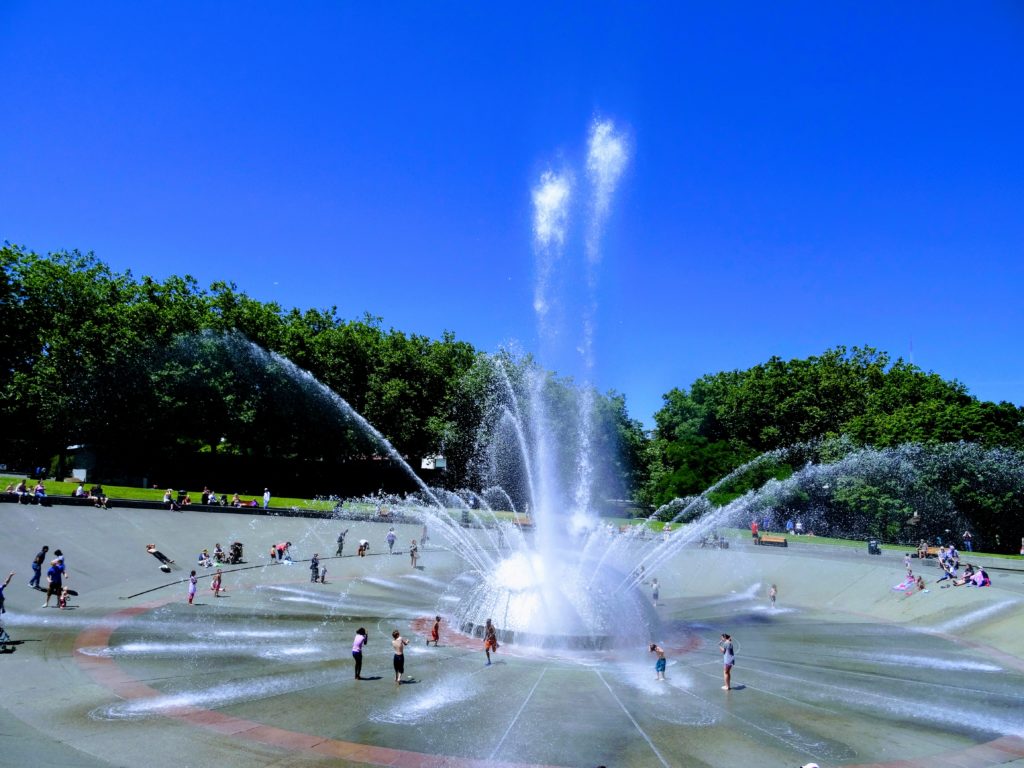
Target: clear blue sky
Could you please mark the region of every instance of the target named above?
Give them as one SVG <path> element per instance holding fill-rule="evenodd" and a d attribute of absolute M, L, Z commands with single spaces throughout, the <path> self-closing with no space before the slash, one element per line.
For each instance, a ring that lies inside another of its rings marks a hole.
<path fill-rule="evenodd" d="M 980 398 L 1024 403 L 1024 309 L 1024 6 L 1014 2 L 587 4 L 378 3 L 332 2 L 7 2 L 0 4 L 0 238 L 41 251 L 78 248 L 137 275 L 193 274 L 203 285 L 227 278 L 256 298 L 304 308 L 337 306 L 342 316 L 381 315 L 386 326 L 436 337 L 445 329 L 487 351 L 516 339 L 526 350 L 537 350 L 531 189 L 549 166 L 585 177 L 586 135 L 594 117 L 610 118 L 630 136 L 630 161 L 607 220 L 597 292 L 594 383 L 626 394 L 631 414 L 649 423 L 665 392 L 709 372 L 748 367 L 775 355 L 803 358 L 839 344 L 876 346 L 968 386 Z M 571 216 L 564 271 L 566 307 L 582 280 L 583 205 Z M 544 362 L 568 374 L 577 366 L 569 353 Z"/>

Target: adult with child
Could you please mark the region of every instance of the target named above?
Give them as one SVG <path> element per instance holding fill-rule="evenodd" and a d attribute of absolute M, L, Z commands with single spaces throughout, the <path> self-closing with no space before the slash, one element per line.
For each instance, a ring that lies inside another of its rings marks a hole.
<path fill-rule="evenodd" d="M 56 558 L 51 561 L 51 565 L 47 572 L 47 578 L 48 584 L 46 596 L 46 600 L 42 607 L 45 608 L 49 607 L 51 597 L 55 597 L 59 600 L 64 587 L 63 581 L 67 578 L 66 568 L 62 551 L 58 549 L 54 551 Z"/>
<path fill-rule="evenodd" d="M 310 562 L 309 568 L 311 573 L 310 579 L 311 583 L 317 583 L 319 580 L 319 575 L 320 563 L 318 553 L 314 553 Z"/>

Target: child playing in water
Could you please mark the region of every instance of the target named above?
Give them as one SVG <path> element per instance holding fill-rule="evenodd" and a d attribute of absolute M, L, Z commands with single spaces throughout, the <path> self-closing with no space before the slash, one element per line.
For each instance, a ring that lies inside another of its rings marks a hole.
<path fill-rule="evenodd" d="M 497 652 L 499 645 L 496 636 L 496 630 L 492 623 L 492 619 L 487 619 L 485 629 L 485 651 L 487 659 L 486 665 L 491 665 L 491 651 Z"/>
<path fill-rule="evenodd" d="M 441 618 L 440 616 L 436 616 L 431 632 L 431 637 L 425 642 L 428 646 L 432 641 L 436 648 L 438 645 L 440 628 Z"/>
<path fill-rule="evenodd" d="M 188 596 L 188 604 L 192 605 L 196 593 L 197 585 L 197 580 L 196 571 L 192 570 L 189 577 Z"/>
<path fill-rule="evenodd" d="M 215 597 L 220 597 L 222 592 L 227 592 L 222 586 L 222 571 L 218 568 L 212 581 L 211 585 L 211 589 L 214 593 Z"/>
<path fill-rule="evenodd" d="M 770 606 L 773 610 L 776 606 L 777 593 L 778 592 L 776 584 L 772 584 L 769 590 L 769 594 Z"/>
<path fill-rule="evenodd" d="M 664 681 L 666 679 L 665 675 L 666 665 L 667 664 L 664 650 L 655 643 L 651 643 L 649 647 L 650 652 L 657 654 L 657 658 L 655 668 L 656 676 L 656 680 Z"/>

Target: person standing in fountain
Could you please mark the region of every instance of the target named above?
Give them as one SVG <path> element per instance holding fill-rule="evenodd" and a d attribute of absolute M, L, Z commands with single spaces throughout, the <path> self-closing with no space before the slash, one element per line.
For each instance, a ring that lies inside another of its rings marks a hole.
<path fill-rule="evenodd" d="M 656 608 L 658 604 L 660 586 L 657 578 L 653 578 L 651 583 L 653 604 Z"/>
<path fill-rule="evenodd" d="M 386 540 L 389 550 L 389 554 L 393 554 L 393 548 L 397 538 L 393 527 L 390 527 L 388 532 L 386 536 Z"/>
<path fill-rule="evenodd" d="M 393 665 L 395 673 L 395 680 L 396 686 L 400 686 L 402 676 L 404 673 L 404 647 L 409 644 L 409 640 L 401 637 L 399 630 L 395 629 L 392 633 L 392 643 L 394 652 L 393 661 Z"/>
<path fill-rule="evenodd" d="M 318 553 L 314 553 L 310 562 L 310 566 L 309 566 L 311 573 L 310 581 L 313 583 L 317 583 L 319 579 L 319 567 L 320 563 Z"/>
<path fill-rule="evenodd" d="M 222 592 L 226 592 L 226 589 L 222 585 L 222 570 L 218 568 L 216 571 L 211 583 L 211 591 L 213 591 L 215 598 L 219 598 Z"/>
<path fill-rule="evenodd" d="M 356 632 L 352 648 L 352 654 L 355 665 L 355 679 L 358 680 L 364 679 L 361 676 L 362 663 L 363 659 L 362 654 L 362 650 L 368 641 L 367 630 L 361 626 Z"/>
<path fill-rule="evenodd" d="M 417 564 L 418 556 L 418 547 L 415 539 L 411 540 L 410 549 L 411 567 L 415 569 Z"/>
<path fill-rule="evenodd" d="M 721 641 L 719 645 L 723 658 L 723 662 L 724 684 L 721 689 L 727 691 L 731 690 L 731 670 L 735 663 L 735 657 L 731 635 L 722 632 L 721 637 Z"/>
<path fill-rule="evenodd" d="M 772 584 L 769 590 L 769 594 L 770 606 L 773 610 L 776 606 L 776 602 L 778 591 L 776 584 Z"/>
<path fill-rule="evenodd" d="M 650 652 L 658 654 L 655 667 L 656 679 L 662 681 L 666 680 L 665 673 L 667 663 L 664 650 L 655 643 L 651 643 L 649 647 Z"/>
<path fill-rule="evenodd" d="M 345 537 L 348 532 L 347 527 L 345 530 L 340 532 L 337 538 L 337 547 L 336 556 L 341 557 L 343 554 L 344 541 Z"/>
<path fill-rule="evenodd" d="M 188 594 L 188 604 L 192 606 L 197 588 L 197 580 L 196 571 L 192 570 L 189 577 Z"/>
<path fill-rule="evenodd" d="M 438 647 L 440 629 L 441 617 L 437 615 L 431 631 L 431 637 L 425 642 L 428 647 L 432 641 L 436 647 Z"/>
<path fill-rule="evenodd" d="M 496 635 L 496 630 L 490 618 L 487 618 L 484 633 L 484 640 L 485 652 L 487 659 L 486 665 L 491 665 L 491 652 L 494 651 L 496 653 L 499 647 Z"/>

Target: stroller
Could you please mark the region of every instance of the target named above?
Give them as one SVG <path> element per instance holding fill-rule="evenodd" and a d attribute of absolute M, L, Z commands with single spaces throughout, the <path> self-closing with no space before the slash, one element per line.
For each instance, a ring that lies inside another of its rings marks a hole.
<path fill-rule="evenodd" d="M 239 564 L 243 562 L 243 543 L 235 541 L 230 545 L 227 560 L 227 564 Z"/>

